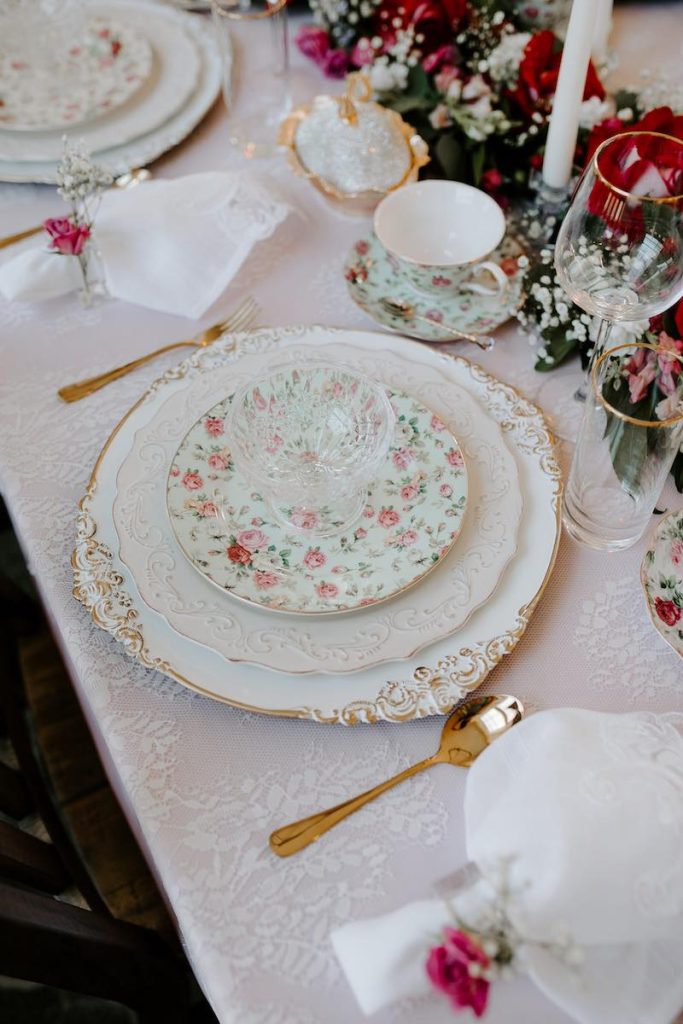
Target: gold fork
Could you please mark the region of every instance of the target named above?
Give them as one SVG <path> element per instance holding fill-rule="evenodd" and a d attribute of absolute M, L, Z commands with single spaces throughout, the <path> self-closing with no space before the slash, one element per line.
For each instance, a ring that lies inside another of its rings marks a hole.
<path fill-rule="evenodd" d="M 65 386 L 58 391 L 60 398 L 69 403 L 80 400 L 147 363 L 164 353 L 183 347 L 191 347 L 204 348 L 211 344 L 227 331 L 238 331 L 246 328 L 254 321 L 260 309 L 252 297 L 247 297 L 229 317 L 205 330 L 198 338 L 180 341 L 165 346 L 137 359 L 94 377 Z"/>

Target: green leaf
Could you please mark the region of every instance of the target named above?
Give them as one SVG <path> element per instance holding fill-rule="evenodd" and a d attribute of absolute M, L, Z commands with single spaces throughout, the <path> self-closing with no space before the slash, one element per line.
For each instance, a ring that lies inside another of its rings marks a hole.
<path fill-rule="evenodd" d="M 683 493 L 683 452 L 679 452 L 674 461 L 671 471 L 678 491 Z"/>
<path fill-rule="evenodd" d="M 474 184 L 479 187 L 479 185 L 484 168 L 486 156 L 486 146 L 481 143 L 474 151 L 472 155 L 472 173 Z"/>
<path fill-rule="evenodd" d="M 628 423 L 608 414 L 604 437 L 608 440 L 612 462 L 615 473 L 626 491 L 635 497 L 639 497 L 641 493 L 640 481 L 643 467 L 647 457 L 647 431 L 641 427 Z"/>
<path fill-rule="evenodd" d="M 466 169 L 465 154 L 463 147 L 453 134 L 442 134 L 434 146 L 434 154 L 440 163 L 446 178 L 453 180 L 460 180 L 464 178 Z"/>

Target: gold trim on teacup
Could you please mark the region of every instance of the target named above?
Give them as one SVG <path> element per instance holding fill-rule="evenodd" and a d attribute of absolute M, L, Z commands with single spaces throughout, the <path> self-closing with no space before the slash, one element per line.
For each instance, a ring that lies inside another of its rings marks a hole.
<path fill-rule="evenodd" d="M 89 510 L 98 485 L 98 473 L 106 454 L 125 423 L 148 398 L 167 383 L 184 378 L 191 368 L 200 367 L 203 352 L 197 352 L 157 379 L 116 425 L 100 452 L 93 468 L 85 494 L 78 505 L 77 540 L 71 561 L 74 572 L 73 595 L 88 611 L 93 622 L 123 644 L 127 652 L 145 667 L 157 670 L 199 694 L 241 710 L 278 717 L 306 719 L 325 724 L 373 724 L 380 721 L 403 722 L 436 714 L 448 714 L 465 694 L 477 688 L 506 654 L 512 651 L 525 632 L 532 614 L 547 586 L 555 565 L 561 534 L 561 513 L 562 477 L 555 453 L 555 438 L 546 425 L 542 411 L 511 385 L 505 384 L 479 366 L 451 353 L 442 353 L 444 357 L 466 365 L 474 379 L 492 392 L 503 390 L 518 400 L 512 419 L 500 423 L 502 431 L 509 432 L 523 423 L 527 425 L 526 449 L 541 456 L 540 470 L 554 481 L 551 504 L 555 512 L 555 540 L 545 575 L 536 594 L 517 611 L 516 627 L 492 639 L 479 642 L 441 659 L 433 668 L 422 666 L 415 669 L 411 682 L 387 681 L 374 700 L 356 700 L 329 713 L 308 706 L 285 709 L 268 709 L 221 696 L 188 679 L 165 660 L 151 657 L 145 641 L 137 610 L 119 572 L 114 568 L 112 551 L 97 539 L 97 525 Z M 301 334 L 301 327 L 249 331 L 249 337 L 276 334 L 278 338 Z M 235 338 L 223 354 L 235 353 L 238 344 Z M 324 327 L 328 333 L 349 334 L 345 329 Z M 421 343 L 406 338 L 419 349 Z M 454 695 L 453 686 L 461 691 Z"/>

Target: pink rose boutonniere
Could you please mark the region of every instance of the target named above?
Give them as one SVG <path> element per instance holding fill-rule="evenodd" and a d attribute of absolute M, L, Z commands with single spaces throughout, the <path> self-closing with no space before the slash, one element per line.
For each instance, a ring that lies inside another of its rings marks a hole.
<path fill-rule="evenodd" d="M 78 225 L 70 218 L 50 218 L 45 220 L 43 226 L 51 238 L 50 247 L 63 255 L 77 255 L 81 254 L 87 241 L 91 234 L 90 227 L 86 225 Z"/>
<path fill-rule="evenodd" d="M 489 996 L 491 960 L 482 949 L 466 932 L 449 927 L 443 930 L 444 944 L 431 949 L 426 964 L 427 973 L 432 984 L 449 998 L 454 1008 L 458 1010 L 470 1007 L 477 1018 L 481 1017 L 485 1012 Z"/>

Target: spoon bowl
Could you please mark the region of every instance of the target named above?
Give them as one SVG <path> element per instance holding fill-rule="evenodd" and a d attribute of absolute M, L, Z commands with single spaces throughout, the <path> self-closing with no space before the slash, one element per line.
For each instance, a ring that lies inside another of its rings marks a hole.
<path fill-rule="evenodd" d="M 443 727 L 438 752 L 364 793 L 334 807 L 278 829 L 272 833 L 269 840 L 271 849 L 279 856 L 286 857 L 306 847 L 339 822 L 395 785 L 427 768 L 440 763 L 468 768 L 485 748 L 522 718 L 524 711 L 521 701 L 510 695 L 492 695 L 472 699 L 452 712 Z"/>

